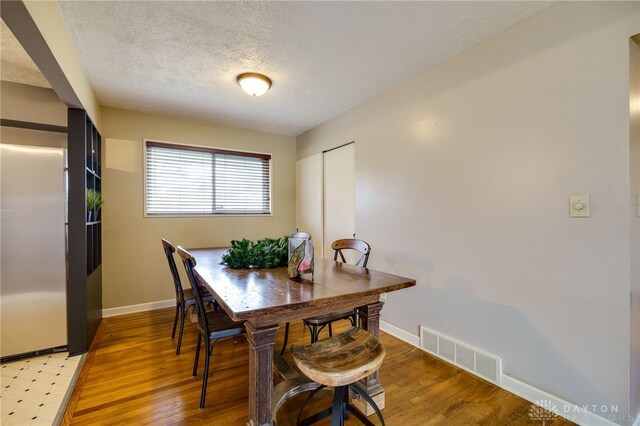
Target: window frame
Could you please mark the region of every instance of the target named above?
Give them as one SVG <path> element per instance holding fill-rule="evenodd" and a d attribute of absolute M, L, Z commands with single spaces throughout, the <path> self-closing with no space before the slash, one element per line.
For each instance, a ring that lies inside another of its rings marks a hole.
<path fill-rule="evenodd" d="M 143 138 L 142 148 L 143 170 L 142 168 L 143 182 L 142 190 L 143 192 L 143 218 L 192 218 L 196 217 L 201 218 L 206 217 L 210 218 L 217 217 L 272 217 L 274 214 L 273 189 L 273 177 L 274 157 L 272 153 L 227 148 L 160 140 L 155 138 Z M 270 213 L 220 213 L 198 214 L 187 213 L 183 214 L 168 213 L 170 214 L 149 214 L 147 210 L 147 149 L 148 143 L 181 149 L 225 154 L 238 155 L 247 154 L 250 156 L 261 158 L 270 157 L 269 178 L 269 201 Z"/>

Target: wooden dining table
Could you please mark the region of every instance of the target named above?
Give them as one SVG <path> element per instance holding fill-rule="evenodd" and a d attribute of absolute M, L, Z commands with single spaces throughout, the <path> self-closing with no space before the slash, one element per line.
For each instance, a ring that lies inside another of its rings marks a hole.
<path fill-rule="evenodd" d="M 332 312 L 357 308 L 360 327 L 378 337 L 380 313 L 384 303 L 380 301 L 380 294 L 403 289 L 417 284 L 413 279 L 316 257 L 314 275 L 307 274 L 295 279 L 289 279 L 286 267 L 267 269 L 233 269 L 221 264 L 221 258 L 228 248 L 202 248 L 189 250 L 196 260 L 195 272 L 202 285 L 208 289 L 221 306 L 233 320 L 244 321 L 249 345 L 249 425 L 256 426 L 272 425 L 279 402 L 274 400 L 273 374 L 274 361 L 282 361 L 274 350 L 275 337 L 280 324 Z M 363 384 L 371 396 L 384 399 L 384 389 L 380 383 L 377 372 L 365 379 Z M 278 393 L 282 400 L 286 390 Z"/>

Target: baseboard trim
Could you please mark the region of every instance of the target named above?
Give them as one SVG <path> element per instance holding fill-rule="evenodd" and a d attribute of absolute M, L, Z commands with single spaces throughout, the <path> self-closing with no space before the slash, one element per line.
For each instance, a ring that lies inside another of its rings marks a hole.
<path fill-rule="evenodd" d="M 542 402 L 549 405 L 547 407 L 557 407 L 557 414 L 582 426 L 619 426 L 619 424 L 613 422 L 585 409 L 518 380 L 501 373 L 501 388 L 522 398 L 534 404 Z M 424 350 L 420 348 L 419 337 L 387 322 L 380 320 L 380 327 L 381 330 L 419 349 Z M 640 415 L 636 419 L 632 426 L 640 426 Z M 465 370 L 473 374 L 475 373 L 469 370 Z"/>
<path fill-rule="evenodd" d="M 588 426 L 618 426 L 619 424 L 603 417 L 575 404 L 571 403 L 512 377 L 502 374 L 502 387 L 506 390 L 524 399 L 533 403 L 538 403 L 543 402 L 545 407 L 557 407 L 556 413 L 560 416 L 569 420 L 579 425 Z M 611 416 L 618 416 L 623 415 L 622 413 L 612 413 Z"/>
<path fill-rule="evenodd" d="M 380 320 L 380 329 L 385 332 L 389 334 L 414 346 L 419 348 L 419 336 L 408 332 L 394 325 L 387 322 Z"/>
<path fill-rule="evenodd" d="M 102 309 L 102 317 L 105 318 L 121 315 L 127 314 L 148 311 L 163 308 L 175 306 L 175 299 L 168 300 L 158 301 L 132 305 L 124 306 L 112 308 Z"/>

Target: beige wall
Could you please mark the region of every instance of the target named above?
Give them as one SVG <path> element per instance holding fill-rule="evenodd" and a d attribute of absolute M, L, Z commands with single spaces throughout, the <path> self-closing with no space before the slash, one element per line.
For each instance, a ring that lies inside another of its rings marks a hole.
<path fill-rule="evenodd" d="M 382 319 L 416 335 L 420 324 L 503 357 L 505 374 L 578 404 L 617 405 L 621 414 L 628 413 L 629 379 L 630 288 L 629 127 L 629 38 L 640 28 L 640 2 L 559 2 L 539 14 L 487 40 L 358 107 L 298 137 L 297 159 L 351 141 L 356 140 L 356 235 L 372 243 L 371 267 L 418 278 L 416 288 L 389 294 Z M 591 193 L 591 218 L 573 219 L 568 216 L 569 193 Z"/>
<path fill-rule="evenodd" d="M 66 127 L 67 123 L 67 108 L 52 89 L 33 86 L 3 81 L 0 84 L 0 116 L 4 119 L 54 125 Z M 0 143 L 55 147 L 67 147 L 67 133 L 61 133 L 1 126 L 0 131 Z"/>
<path fill-rule="evenodd" d="M 255 239 L 268 236 L 277 237 L 293 232 L 295 228 L 295 138 L 175 118 L 110 108 L 104 108 L 102 112 L 105 147 L 102 189 L 105 203 L 103 209 L 103 308 L 110 308 L 169 299 L 173 298 L 171 279 L 161 247 L 160 238 L 165 237 L 174 243 L 189 247 L 226 246 L 230 240 L 244 237 Z M 259 217 L 143 218 L 143 138 L 207 146 L 271 153 L 273 172 L 273 217 Z"/>
<path fill-rule="evenodd" d="M 0 84 L 0 91 L 2 95 L 0 98 L 0 116 L 5 119 L 31 122 L 67 127 L 67 107 L 59 98 L 53 90 L 45 88 L 12 82 L 2 81 Z"/>

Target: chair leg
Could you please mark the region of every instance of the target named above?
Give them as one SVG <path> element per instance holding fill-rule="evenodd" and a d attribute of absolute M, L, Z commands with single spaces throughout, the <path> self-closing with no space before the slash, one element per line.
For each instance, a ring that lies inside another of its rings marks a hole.
<path fill-rule="evenodd" d="M 200 333 L 198 333 L 198 336 L 196 348 L 194 365 L 193 370 L 193 374 L 194 378 L 197 374 L 197 369 L 199 360 L 199 356 L 201 345 L 201 341 L 202 337 Z"/>
<path fill-rule="evenodd" d="M 280 353 L 281 356 L 284 355 L 285 351 L 288 341 L 289 330 L 290 324 L 288 321 L 285 326 L 284 339 L 284 341 L 283 346 Z"/>
<path fill-rule="evenodd" d="M 350 389 L 354 390 L 354 392 L 362 397 L 374 410 L 379 420 L 380 420 L 381 426 L 385 426 L 385 422 L 378 406 L 368 393 L 363 389 L 362 389 L 358 383 L 354 383 L 348 386 Z M 356 409 L 352 410 L 352 411 L 356 417 L 357 417 L 366 425 L 374 425 L 367 418 Z"/>
<path fill-rule="evenodd" d="M 209 370 L 209 366 L 211 354 L 211 349 L 209 339 L 205 339 L 205 361 L 203 381 L 201 393 L 200 404 L 200 409 L 203 409 L 205 405 L 206 390 L 208 379 Z"/>
<path fill-rule="evenodd" d="M 332 414 L 331 421 L 331 426 L 344 426 L 344 412 L 343 408 L 344 396 L 346 386 L 339 386 L 334 389 L 334 394 Z"/>
<path fill-rule="evenodd" d="M 184 304 L 181 304 L 180 309 L 180 327 L 178 340 L 176 350 L 176 355 L 180 354 L 181 343 L 183 335 L 184 325 L 187 312 L 185 307 Z"/>
<path fill-rule="evenodd" d="M 332 337 L 332 323 L 329 323 L 328 325 L 329 333 L 329 337 Z"/>
<path fill-rule="evenodd" d="M 349 415 L 349 409 L 348 411 L 349 403 L 349 388 L 347 387 L 344 393 L 342 408 L 343 412 L 343 418 L 348 421 Z"/>
<path fill-rule="evenodd" d="M 315 394 L 320 391 L 327 387 L 324 385 L 320 385 L 319 387 L 311 391 L 305 400 L 300 407 L 300 410 L 296 422 L 296 426 L 304 426 L 312 424 L 319 420 L 329 416 L 330 415 L 330 411 L 326 413 L 323 411 L 303 420 L 301 420 L 302 415 L 305 407 Z M 323 417 L 321 416 L 326 415 Z"/>
<path fill-rule="evenodd" d="M 180 308 L 178 304 L 176 304 L 176 309 L 174 319 L 173 327 L 171 337 L 172 339 L 175 338 L 175 335 L 178 318 Z"/>
<path fill-rule="evenodd" d="M 311 342 L 312 344 L 318 341 L 320 332 L 325 328 L 327 324 L 326 324 L 319 326 L 314 324 L 310 324 L 305 322 L 306 323 L 304 323 L 309 330 L 311 335 Z"/>

